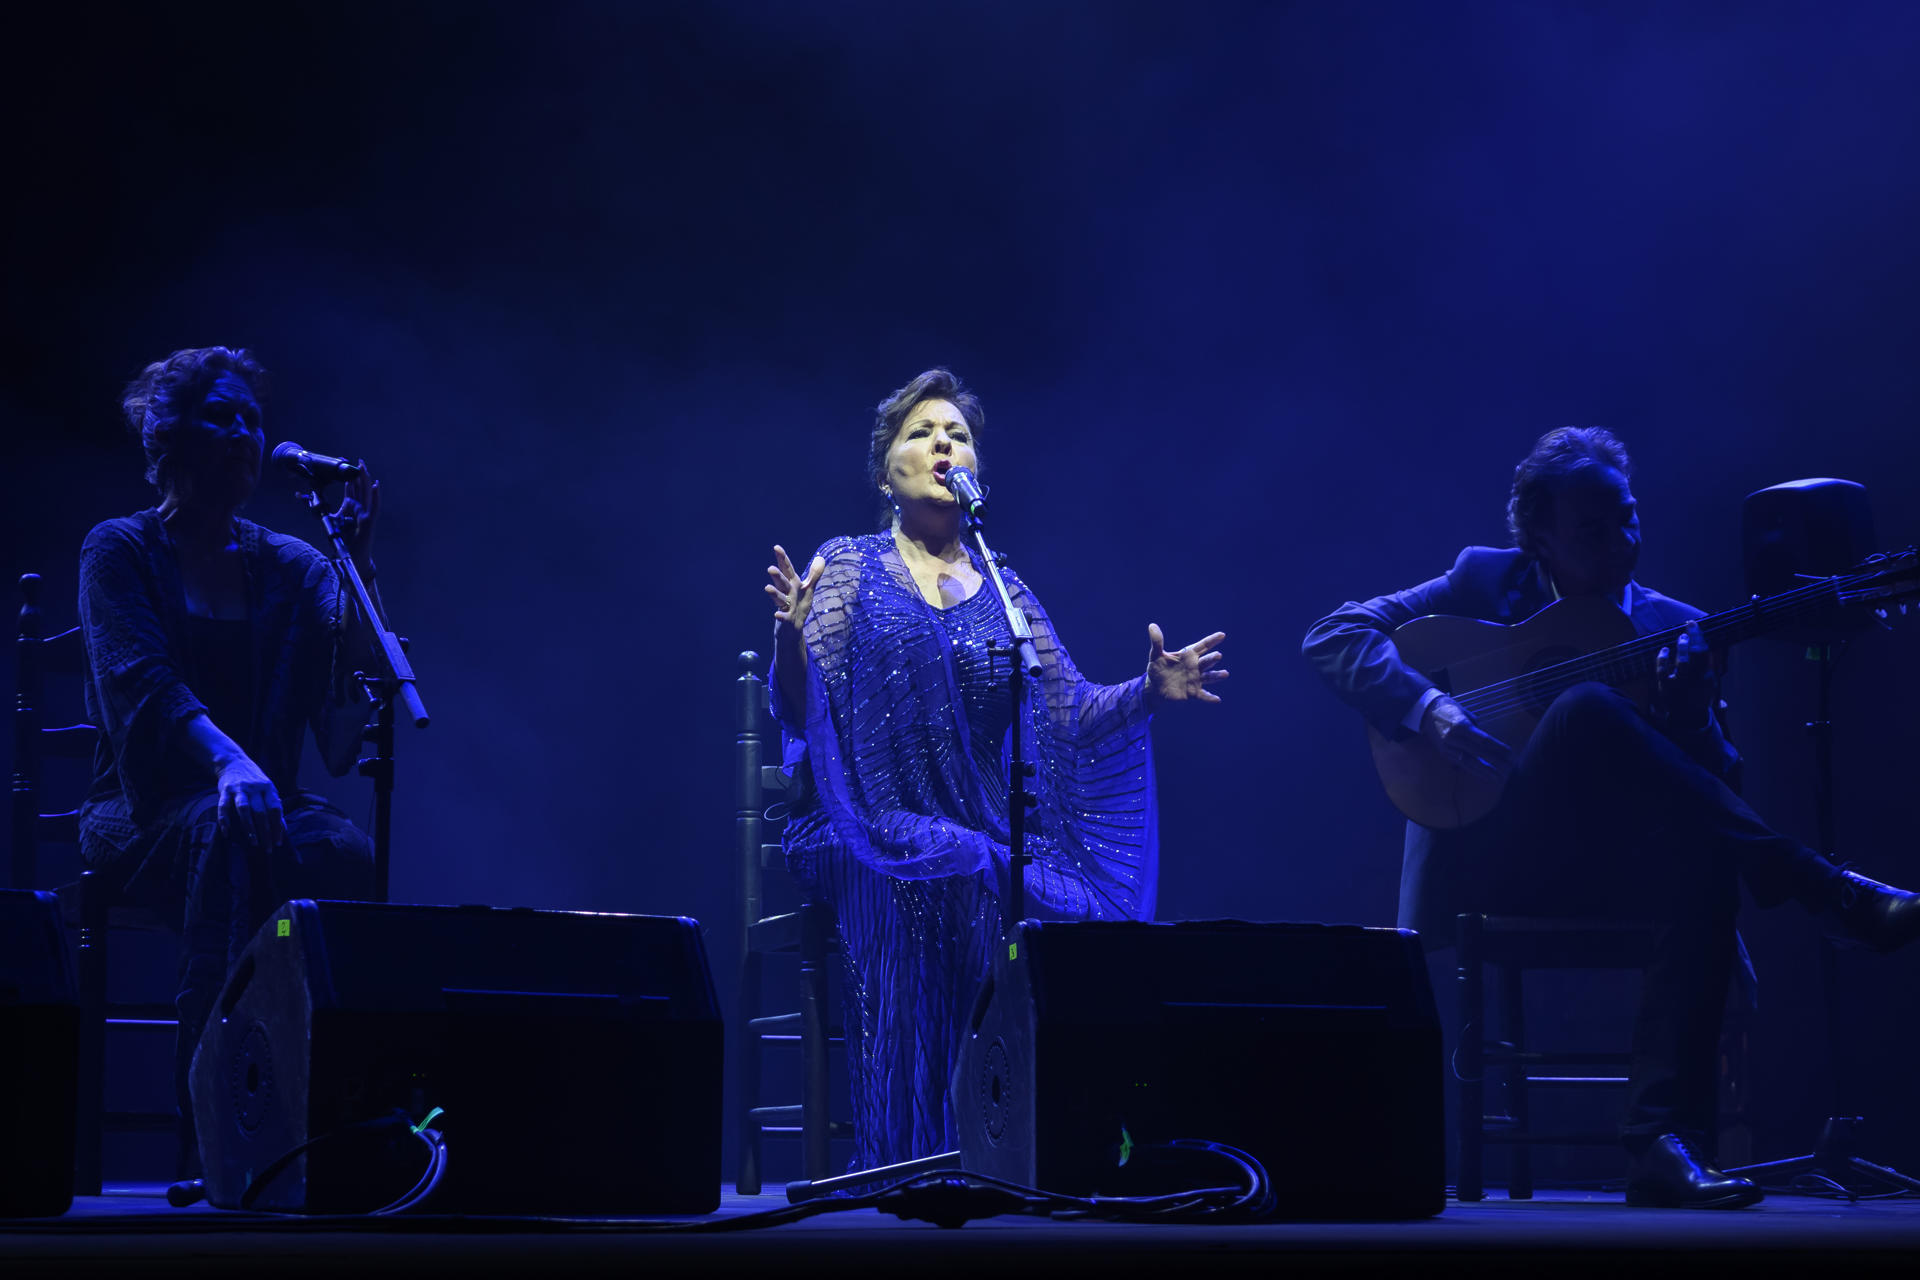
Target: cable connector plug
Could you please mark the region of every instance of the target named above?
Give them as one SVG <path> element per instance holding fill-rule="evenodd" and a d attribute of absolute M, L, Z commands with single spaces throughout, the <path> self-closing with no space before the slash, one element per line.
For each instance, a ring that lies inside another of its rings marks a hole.
<path fill-rule="evenodd" d="M 969 1221 L 1012 1213 L 1044 1212 L 1047 1204 L 999 1187 L 977 1184 L 963 1176 L 926 1177 L 885 1192 L 876 1197 L 874 1208 L 906 1220 L 922 1220 L 944 1228 L 957 1228 Z"/>

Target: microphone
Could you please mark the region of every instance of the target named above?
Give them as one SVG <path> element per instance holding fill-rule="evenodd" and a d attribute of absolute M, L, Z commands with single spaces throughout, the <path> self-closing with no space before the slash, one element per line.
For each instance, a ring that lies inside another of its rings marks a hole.
<path fill-rule="evenodd" d="M 983 520 L 986 513 L 986 501 L 985 494 L 974 474 L 966 468 L 954 467 L 940 477 L 943 484 L 950 489 L 968 518 L 975 521 Z"/>
<path fill-rule="evenodd" d="M 342 458 L 309 452 L 294 442 L 286 441 L 276 446 L 272 454 L 274 461 L 293 474 L 322 483 L 336 479 L 344 479 L 361 474 L 362 468 L 357 464 Z"/>

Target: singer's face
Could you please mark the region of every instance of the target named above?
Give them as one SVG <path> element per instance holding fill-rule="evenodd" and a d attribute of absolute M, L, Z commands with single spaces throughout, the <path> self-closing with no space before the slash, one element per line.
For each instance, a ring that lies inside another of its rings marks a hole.
<path fill-rule="evenodd" d="M 265 447 L 260 408 L 247 382 L 232 374 L 223 374 L 207 394 L 196 417 L 176 424 L 170 457 L 175 474 L 193 497 L 213 503 L 238 505 L 251 496 L 259 480 Z"/>
<path fill-rule="evenodd" d="M 943 399 L 929 399 L 914 406 L 905 419 L 889 451 L 887 467 L 888 481 L 895 502 L 904 507 L 911 503 L 955 506 L 953 497 L 940 478 L 955 466 L 975 470 L 977 465 L 971 429 L 957 407 Z"/>

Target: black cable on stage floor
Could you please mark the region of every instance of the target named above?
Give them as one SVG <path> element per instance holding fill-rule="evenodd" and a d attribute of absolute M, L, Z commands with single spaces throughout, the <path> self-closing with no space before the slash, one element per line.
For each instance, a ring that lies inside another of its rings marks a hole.
<path fill-rule="evenodd" d="M 445 1143 L 439 1131 L 425 1128 L 441 1110 L 437 1108 L 416 1125 L 401 1112 L 338 1128 L 299 1144 L 273 1160 L 251 1180 L 240 1198 L 239 1209 L 248 1210 L 266 1188 L 301 1156 L 315 1148 L 346 1137 L 360 1136 L 385 1130 L 409 1132 L 424 1145 L 428 1156 L 425 1168 L 411 1189 L 390 1203 L 357 1216 L 381 1217 L 403 1214 L 425 1202 L 439 1186 L 444 1176 L 447 1158 Z"/>
<path fill-rule="evenodd" d="M 1115 1222 L 1244 1222 L 1269 1214 L 1275 1202 L 1270 1179 L 1256 1158 L 1220 1143 L 1178 1140 L 1140 1152 L 1167 1151 L 1191 1162 L 1212 1163 L 1235 1176 L 1235 1183 L 1138 1196 L 1072 1196 L 1044 1191 L 986 1175 L 951 1170 L 921 1174 L 857 1195 L 829 1196 L 749 1214 L 689 1219 L 619 1218 L 575 1219 L 549 1216 L 467 1215 L 402 1212 L 391 1206 L 379 1213 L 307 1215 L 233 1211 L 213 1213 L 68 1217 L 0 1223 L 0 1232 L 170 1234 L 230 1231 L 287 1233 L 367 1230 L 411 1233 L 456 1230 L 474 1233 L 551 1233 L 714 1234 L 764 1229 L 829 1214 L 871 1209 L 947 1227 L 1004 1214 Z M 435 1164 L 403 1201 L 416 1206 L 426 1201 L 428 1176 L 437 1182 L 448 1160 L 445 1144 L 435 1142 Z M 300 1150 L 281 1158 L 290 1164 Z M 385 1119 L 358 1128 L 388 1123 Z"/>

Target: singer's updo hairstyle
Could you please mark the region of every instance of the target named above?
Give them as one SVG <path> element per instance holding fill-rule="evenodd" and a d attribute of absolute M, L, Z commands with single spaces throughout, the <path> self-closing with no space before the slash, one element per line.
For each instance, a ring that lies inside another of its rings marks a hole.
<path fill-rule="evenodd" d="M 943 399 L 954 405 L 972 432 L 977 471 L 983 468 L 978 439 L 984 420 L 984 410 L 978 398 L 964 386 L 958 377 L 944 367 L 936 367 L 918 375 L 878 404 L 870 441 L 869 464 L 869 490 L 879 496 L 878 518 L 881 529 L 890 528 L 895 514 L 893 505 L 882 490 L 886 483 L 888 454 L 913 408 L 921 402 L 932 399 Z"/>
<path fill-rule="evenodd" d="M 222 376 L 232 374 L 244 380 L 256 398 L 264 396 L 267 374 L 250 350 L 216 346 L 179 350 L 147 366 L 124 390 L 121 407 L 130 431 L 139 438 L 147 461 L 145 479 L 164 495 L 173 485 L 170 457 L 176 426 L 184 419 L 198 413 L 208 393 Z"/>

